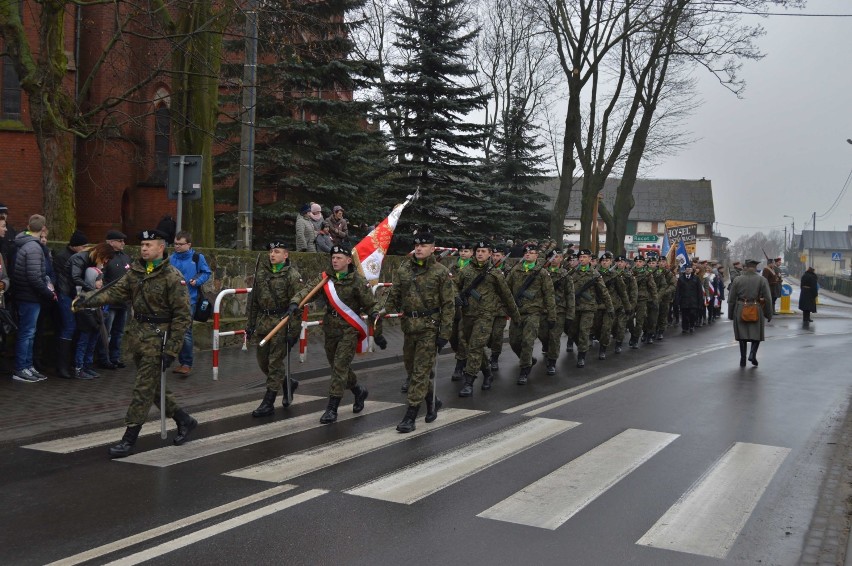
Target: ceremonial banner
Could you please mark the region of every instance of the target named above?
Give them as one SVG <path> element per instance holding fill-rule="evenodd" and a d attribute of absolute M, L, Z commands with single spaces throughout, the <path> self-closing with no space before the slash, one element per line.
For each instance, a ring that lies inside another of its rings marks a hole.
<path fill-rule="evenodd" d="M 685 245 L 683 241 L 680 241 L 677 246 L 675 254 L 675 259 L 681 269 L 692 265 Z"/>
<path fill-rule="evenodd" d="M 381 222 L 363 239 L 355 246 L 352 255 L 355 264 L 368 282 L 376 281 L 380 276 L 382 261 L 387 252 L 403 209 L 411 202 L 419 198 L 419 191 L 408 196 L 404 202 L 395 206 L 388 217 Z"/>
<path fill-rule="evenodd" d="M 666 233 L 670 242 L 681 241 L 685 243 L 687 251 L 692 255 L 695 254 L 698 224 L 693 222 L 666 220 Z"/>

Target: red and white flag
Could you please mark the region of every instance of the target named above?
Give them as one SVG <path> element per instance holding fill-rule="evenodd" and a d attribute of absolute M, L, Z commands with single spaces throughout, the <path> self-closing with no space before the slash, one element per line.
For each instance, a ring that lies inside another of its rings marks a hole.
<path fill-rule="evenodd" d="M 369 283 L 379 278 L 383 259 L 387 252 L 402 211 L 408 204 L 419 197 L 419 190 L 412 195 L 409 195 L 404 202 L 395 206 L 388 217 L 381 222 L 363 239 L 355 246 L 352 255 L 354 262 Z"/>
<path fill-rule="evenodd" d="M 334 284 L 329 278 L 323 288 L 329 305 L 332 306 L 341 318 L 345 320 L 353 327 L 357 330 L 359 339 L 356 349 L 357 353 L 363 353 L 367 351 L 369 346 L 368 327 L 362 318 L 339 298 Z"/>

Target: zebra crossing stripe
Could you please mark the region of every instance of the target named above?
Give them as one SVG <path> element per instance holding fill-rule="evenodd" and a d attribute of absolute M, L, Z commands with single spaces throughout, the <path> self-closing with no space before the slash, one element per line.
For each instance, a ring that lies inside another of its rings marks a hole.
<path fill-rule="evenodd" d="M 51 563 L 46 566 L 74 566 L 144 542 L 196 524 L 281 494 L 296 488 L 298 486 L 285 484 L 231 502 L 178 520 L 134 535 Z"/>
<path fill-rule="evenodd" d="M 581 423 L 549 419 L 537 418 L 526 421 L 434 457 L 400 469 L 385 476 L 345 491 L 349 494 L 404 504 L 412 504 L 436 492 L 525 450 L 579 425 Z"/>
<path fill-rule="evenodd" d="M 790 448 L 736 442 L 705 475 L 701 478 L 636 542 L 640 545 L 666 549 L 721 559 L 725 558 L 769 483 L 790 451 Z"/>
<path fill-rule="evenodd" d="M 317 428 L 327 426 L 319 423 L 319 417 L 323 412 L 317 412 L 260 426 L 252 427 L 214 436 L 193 440 L 181 446 L 170 446 L 133 455 L 117 461 L 125 463 L 132 463 L 158 467 L 165 467 L 212 455 Z M 374 401 L 367 403 L 361 413 L 355 414 L 348 410 L 340 411 L 338 418 L 338 422 L 380 412 L 392 408 L 402 406 L 398 403 L 390 403 Z"/>
<path fill-rule="evenodd" d="M 478 517 L 555 530 L 599 496 L 677 438 L 677 434 L 632 429 L 628 429 L 481 513 Z"/>
<path fill-rule="evenodd" d="M 325 444 L 224 474 L 228 476 L 279 483 L 334 465 L 344 462 L 367 453 L 429 433 L 438 429 L 486 413 L 482 411 L 460 409 L 447 409 L 440 412 L 438 421 L 428 424 L 418 422 L 416 429 L 410 433 L 402 434 L 393 429 L 384 429 Z"/>
<path fill-rule="evenodd" d="M 22 448 L 62 454 L 67 454 L 113 443 L 119 440 L 126 429 L 122 427 L 113 429 L 98 431 L 91 433 L 28 445 Z M 193 415 L 201 424 L 239 416 L 247 416 L 257 405 L 257 400 L 200 412 Z M 140 436 L 150 436 L 160 433 L 159 416 L 156 421 L 150 421 L 143 426 Z M 294 395 L 292 405 L 299 404 L 321 399 L 322 397 L 303 395 Z M 172 420 L 168 420 L 169 430 L 177 428 Z"/>
<path fill-rule="evenodd" d="M 175 539 L 126 557 L 121 558 L 108 564 L 108 566 L 132 566 L 164 555 L 170 552 L 180 549 L 259 519 L 263 518 L 328 493 L 328 490 L 314 489 L 236 517 Z"/>

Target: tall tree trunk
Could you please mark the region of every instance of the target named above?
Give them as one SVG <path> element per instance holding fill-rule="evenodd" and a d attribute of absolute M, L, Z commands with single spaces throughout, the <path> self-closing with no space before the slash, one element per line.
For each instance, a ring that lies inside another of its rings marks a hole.
<path fill-rule="evenodd" d="M 565 217 L 569 208 L 571 192 L 574 181 L 574 173 L 576 166 L 574 155 L 575 140 L 579 139 L 581 123 L 580 106 L 580 82 L 578 77 L 572 77 L 569 81 L 569 98 L 566 113 L 565 131 L 563 141 L 563 155 L 559 190 L 552 210 L 550 224 L 550 237 L 561 244 L 563 240 Z"/>
<path fill-rule="evenodd" d="M 75 136 L 66 132 L 55 132 L 45 135 L 36 128 L 36 140 L 39 148 L 42 165 L 43 197 L 43 208 L 50 232 L 50 237 L 54 240 L 67 241 L 76 228 L 75 183 L 75 171 L 74 154 Z"/>

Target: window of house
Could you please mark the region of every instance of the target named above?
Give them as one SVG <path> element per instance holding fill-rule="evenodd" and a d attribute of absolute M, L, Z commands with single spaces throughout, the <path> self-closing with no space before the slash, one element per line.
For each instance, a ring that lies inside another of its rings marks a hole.
<path fill-rule="evenodd" d="M 21 116 L 21 88 L 19 79 L 12 63 L 11 59 L 7 54 L 0 58 L 0 95 L 0 118 L 7 119 L 19 120 Z"/>
<path fill-rule="evenodd" d="M 156 171 L 159 173 L 167 173 L 170 153 L 170 111 L 167 106 L 161 105 L 155 111 L 155 129 L 154 150 Z"/>

